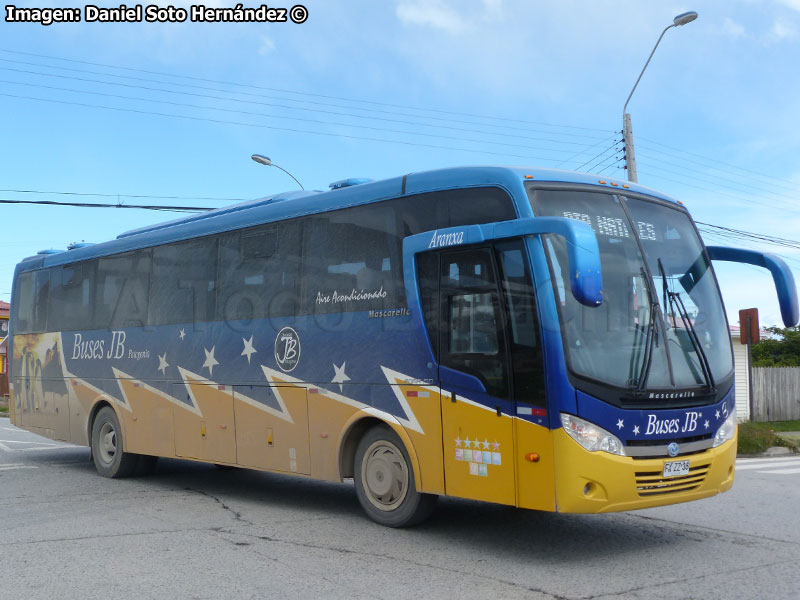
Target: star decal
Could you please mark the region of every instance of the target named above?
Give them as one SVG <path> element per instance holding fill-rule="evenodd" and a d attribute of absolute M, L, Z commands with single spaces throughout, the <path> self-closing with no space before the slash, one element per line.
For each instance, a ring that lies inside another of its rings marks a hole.
<path fill-rule="evenodd" d="M 214 356 L 215 348 L 213 345 L 210 351 L 204 348 L 204 350 L 206 357 L 204 364 L 203 363 L 202 368 L 209 368 L 209 377 L 213 376 L 213 367 L 219 364 Z"/>
<path fill-rule="evenodd" d="M 715 415 L 716 419 L 719 419 L 720 417 L 720 411 L 718 410 L 716 410 Z"/>
<path fill-rule="evenodd" d="M 500 443 L 499 443 L 495 440 L 492 446 L 493 446 L 493 451 L 499 451 L 500 445 Z"/>
<path fill-rule="evenodd" d="M 624 422 L 622 419 L 618 419 L 617 424 L 618 429 L 622 430 L 624 426 Z"/>
<path fill-rule="evenodd" d="M 705 428 L 708 429 L 710 425 L 708 420 L 705 420 L 704 425 Z"/>
<path fill-rule="evenodd" d="M 343 390 L 343 383 L 352 379 L 346 375 L 345 370 L 346 362 L 343 362 L 341 366 L 339 367 L 334 364 L 333 365 L 335 371 L 335 375 L 331 382 L 332 383 L 338 383 L 340 388 L 340 392 L 344 391 Z"/>
<path fill-rule="evenodd" d="M 473 447 L 477 449 L 480 449 L 480 441 L 476 438 L 473 442 Z"/>
<path fill-rule="evenodd" d="M 472 444 L 472 443 L 468 438 L 464 440 L 465 449 L 466 448 L 471 448 Z"/>
<path fill-rule="evenodd" d="M 462 442 L 460 436 L 455 439 L 455 443 L 456 447 L 460 447 Z"/>
<path fill-rule="evenodd" d="M 246 340 L 242 338 L 244 344 L 244 348 L 240 356 L 246 356 L 249 365 L 251 361 L 251 355 L 258 352 L 253 346 L 253 335 L 251 335 L 250 339 Z"/>
<path fill-rule="evenodd" d="M 483 444 L 483 448 L 484 450 L 488 450 L 490 445 L 488 441 L 489 440 L 484 440 Z"/>
<path fill-rule="evenodd" d="M 162 372 L 162 375 L 165 375 L 165 371 L 166 369 L 169 365 L 166 360 L 166 351 L 163 355 L 159 355 L 158 357 L 159 361 L 159 365 L 157 369 L 158 370 Z"/>
<path fill-rule="evenodd" d="M 185 333 L 185 329 L 181 328 L 183 329 L 180 329 L 179 336 L 180 340 L 183 340 L 186 334 Z"/>
<path fill-rule="evenodd" d="M 633 431 L 634 435 L 638 435 L 640 432 L 639 426 L 637 425 L 635 425 L 633 429 Z"/>

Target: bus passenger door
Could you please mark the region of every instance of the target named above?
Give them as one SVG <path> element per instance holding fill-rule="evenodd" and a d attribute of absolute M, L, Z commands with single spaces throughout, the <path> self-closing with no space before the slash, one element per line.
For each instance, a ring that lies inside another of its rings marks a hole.
<path fill-rule="evenodd" d="M 424 253 L 417 256 L 421 299 L 426 327 L 439 367 L 446 494 L 455 496 L 513 505 L 515 501 L 515 469 L 513 461 L 513 421 L 507 346 L 495 258 L 492 247 L 483 247 Z"/>

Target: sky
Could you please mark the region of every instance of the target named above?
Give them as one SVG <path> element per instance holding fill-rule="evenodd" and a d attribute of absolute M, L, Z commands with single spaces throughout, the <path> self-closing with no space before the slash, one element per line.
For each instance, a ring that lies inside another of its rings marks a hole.
<path fill-rule="evenodd" d="M 800 241 L 800 66 L 800 0 L 731 0 L 684 2 L 541 0 L 305 0 L 309 18 L 303 23 L 57 23 L 47 26 L 0 21 L 0 199 L 96 202 L 216 207 L 297 188 L 286 173 L 250 161 L 251 153 L 265 154 L 310 189 L 327 189 L 328 183 L 350 177 L 385 178 L 439 167 L 488 164 L 576 169 L 624 180 L 619 142 L 624 102 L 660 33 L 679 12 L 698 11 L 697 21 L 667 31 L 629 104 L 640 182 L 683 201 L 698 222 Z M 9 301 L 14 264 L 44 248 L 63 248 L 75 241 L 105 241 L 124 231 L 180 216 L 156 211 L 0 204 L 0 300 Z M 780 325 L 780 314 L 770 275 L 754 266 L 715 265 L 731 325 L 737 324 L 739 308 L 758 307 L 762 325 Z M 782 255 L 800 280 L 800 250 L 735 237 L 721 238 L 721 230 L 701 225 L 706 244 L 748 246 Z M 17 2 L 17 7 L 85 7 L 81 2 Z M 209 0 L 207 7 L 236 5 Z"/>

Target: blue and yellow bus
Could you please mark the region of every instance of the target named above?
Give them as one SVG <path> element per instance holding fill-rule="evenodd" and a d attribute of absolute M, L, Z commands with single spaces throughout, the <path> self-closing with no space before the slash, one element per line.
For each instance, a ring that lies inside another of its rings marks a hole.
<path fill-rule="evenodd" d="M 416 173 L 382 181 L 344 180 L 324 192 L 290 192 L 124 233 L 112 241 L 29 257 L 17 266 L 12 290 L 13 424 L 47 437 L 89 446 L 98 472 L 119 478 L 151 467 L 157 457 L 174 457 L 337 481 L 353 477 L 358 500 L 371 519 L 388 526 L 412 525 L 427 517 L 439 494 L 547 511 L 594 513 L 642 508 L 703 498 L 728 490 L 733 483 L 736 440 L 733 357 L 725 313 L 711 262 L 715 259 L 757 264 L 773 272 L 785 325 L 798 323 L 797 295 L 791 272 L 779 258 L 747 250 L 705 246 L 682 203 L 642 186 L 569 172 L 481 166 Z"/>

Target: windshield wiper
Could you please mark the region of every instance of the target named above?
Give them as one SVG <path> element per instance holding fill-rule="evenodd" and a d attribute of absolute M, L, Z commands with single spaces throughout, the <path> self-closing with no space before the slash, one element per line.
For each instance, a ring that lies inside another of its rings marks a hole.
<path fill-rule="evenodd" d="M 636 384 L 636 391 L 641 392 L 645 390 L 646 383 L 651 369 L 653 352 L 653 347 L 657 345 L 656 315 L 658 311 L 658 304 L 654 300 L 646 272 L 643 267 L 640 267 L 640 273 L 647 293 L 649 304 L 649 318 L 644 345 L 644 352 L 641 369 Z"/>
<path fill-rule="evenodd" d="M 684 327 L 687 332 L 689 340 L 695 350 L 706 385 L 711 391 L 715 391 L 715 384 L 708 359 L 694 328 L 687 310 L 683 301 L 679 293 L 670 291 L 667 284 L 665 272 L 661 258 L 657 259 L 660 274 L 663 282 L 663 288 L 665 299 L 669 301 L 669 306 L 673 312 L 673 328 L 675 328 L 675 311 L 679 314 Z"/>

